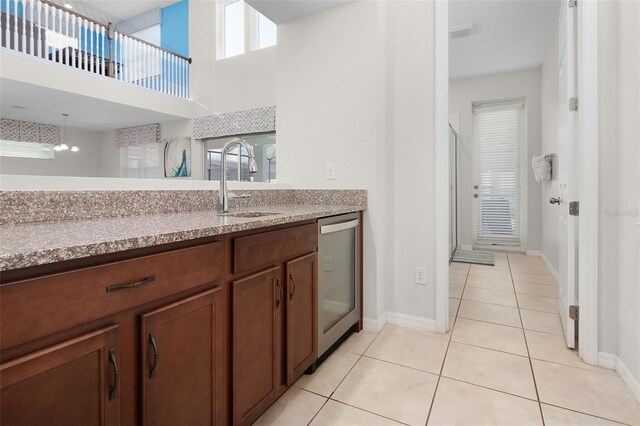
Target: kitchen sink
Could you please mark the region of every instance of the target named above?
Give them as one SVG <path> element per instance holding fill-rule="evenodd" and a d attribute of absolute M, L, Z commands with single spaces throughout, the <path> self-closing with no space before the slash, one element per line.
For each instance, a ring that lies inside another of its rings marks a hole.
<path fill-rule="evenodd" d="M 227 216 L 241 218 L 257 218 L 261 217 L 277 215 L 281 213 L 267 212 L 239 212 L 237 213 L 228 213 L 220 215 L 222 216 Z"/>

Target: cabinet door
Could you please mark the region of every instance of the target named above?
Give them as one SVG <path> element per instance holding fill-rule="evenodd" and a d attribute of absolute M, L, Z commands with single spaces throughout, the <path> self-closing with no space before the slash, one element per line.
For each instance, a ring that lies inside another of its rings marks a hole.
<path fill-rule="evenodd" d="M 78 337 L 2 364 L 0 368 L 1 383 L 0 398 L 0 422 L 3 426 L 20 425 L 118 425 L 120 421 L 119 399 L 120 395 L 119 383 L 118 352 L 119 329 L 117 324 Z"/>
<path fill-rule="evenodd" d="M 233 357 L 232 361 L 233 401 L 234 424 L 251 424 L 267 408 L 272 404 L 279 395 L 282 384 L 282 312 L 285 301 L 284 289 L 281 282 L 281 267 L 276 267 L 232 283 L 233 329 L 232 335 Z"/>
<path fill-rule="evenodd" d="M 287 279 L 287 298 L 286 321 L 287 338 L 286 343 L 287 356 L 286 360 L 287 370 L 287 385 L 291 386 L 317 358 L 317 341 L 316 337 L 317 329 L 316 280 L 316 260 L 317 256 L 315 253 L 294 260 L 287 263 L 286 273 Z"/>
<path fill-rule="evenodd" d="M 209 425 L 226 423 L 226 391 L 223 379 L 224 369 L 224 353 L 223 348 L 224 334 L 224 307 L 221 288 L 217 287 L 169 305 L 142 316 L 141 328 L 142 354 L 141 370 L 143 386 L 143 424 L 148 425 Z"/>

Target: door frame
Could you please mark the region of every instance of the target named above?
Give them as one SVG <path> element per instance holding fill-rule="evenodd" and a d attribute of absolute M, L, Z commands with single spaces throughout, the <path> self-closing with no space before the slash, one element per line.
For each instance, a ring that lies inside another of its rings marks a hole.
<path fill-rule="evenodd" d="M 580 101 L 580 111 L 578 119 L 578 135 L 581 147 L 578 160 L 581 167 L 577 177 L 580 204 L 579 249 L 579 270 L 578 289 L 580 297 L 579 345 L 579 355 L 586 363 L 597 365 L 598 355 L 598 203 L 598 69 L 597 2 L 578 1 L 578 38 L 579 59 L 578 94 Z M 448 329 L 449 315 L 448 309 L 449 283 L 448 234 L 449 230 L 448 183 L 449 164 L 448 141 L 448 90 L 449 86 L 448 65 L 448 0 L 436 0 L 435 5 L 435 184 L 436 205 L 440 206 L 435 213 L 436 275 L 436 330 L 443 333 Z M 568 7 L 565 1 L 560 7 Z"/>

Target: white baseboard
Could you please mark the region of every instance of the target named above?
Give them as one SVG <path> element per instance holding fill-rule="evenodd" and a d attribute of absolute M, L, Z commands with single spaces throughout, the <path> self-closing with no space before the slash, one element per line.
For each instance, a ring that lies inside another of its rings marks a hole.
<path fill-rule="evenodd" d="M 635 398 L 638 403 L 640 403 L 640 384 L 639 379 L 633 376 L 633 375 L 626 365 L 622 362 L 620 358 L 616 356 L 616 370 L 629 389 L 630 389 Z"/>
<path fill-rule="evenodd" d="M 638 378 L 634 377 L 630 370 L 628 368 L 617 355 L 600 352 L 598 358 L 598 366 L 610 369 L 615 369 L 615 370 L 629 389 L 639 404 L 640 402 L 640 382 Z"/>
<path fill-rule="evenodd" d="M 544 256 L 543 252 L 539 250 L 526 250 L 525 253 L 527 256 L 531 256 L 542 257 Z"/>
<path fill-rule="evenodd" d="M 435 320 L 426 318 L 420 317 L 404 314 L 392 312 L 386 312 L 386 321 L 387 323 L 399 326 L 423 331 L 427 331 L 436 332 L 436 324 Z"/>
<path fill-rule="evenodd" d="M 543 252 L 541 256 L 541 257 L 548 269 L 556 279 L 559 284 L 560 280 L 560 276 L 559 273 L 555 268 L 551 262 L 549 260 Z"/>
<path fill-rule="evenodd" d="M 616 355 L 608 353 L 600 352 L 599 351 L 598 358 L 598 366 L 603 368 L 615 370 L 616 368 Z"/>
<path fill-rule="evenodd" d="M 386 313 L 382 315 L 377 319 L 367 318 L 363 318 L 363 330 L 370 332 L 379 333 L 384 327 L 387 321 L 386 318 Z"/>

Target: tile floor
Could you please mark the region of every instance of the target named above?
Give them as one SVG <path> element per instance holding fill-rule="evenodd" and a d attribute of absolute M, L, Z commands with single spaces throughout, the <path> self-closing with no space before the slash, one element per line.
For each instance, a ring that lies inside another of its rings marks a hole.
<path fill-rule="evenodd" d="M 496 253 L 496 267 L 459 264 L 452 264 L 450 270 L 450 333 L 442 334 L 413 330 L 387 325 L 379 334 L 364 332 L 353 335 L 321 365 L 314 375 L 303 377 L 257 421 L 258 425 L 440 425 L 614 425 L 618 424 L 640 425 L 640 407 L 615 372 L 581 363 L 575 352 L 566 348 L 558 312 L 557 283 L 540 258 L 523 255 Z"/>

